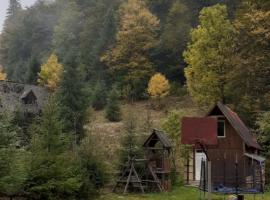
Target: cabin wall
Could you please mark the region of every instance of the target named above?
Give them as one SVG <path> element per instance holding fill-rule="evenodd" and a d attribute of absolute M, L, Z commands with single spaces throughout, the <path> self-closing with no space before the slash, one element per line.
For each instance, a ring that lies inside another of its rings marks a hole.
<path fill-rule="evenodd" d="M 210 159 L 212 163 L 212 180 L 214 185 L 219 185 L 221 184 L 231 186 L 235 185 L 236 179 L 236 175 L 238 172 L 238 180 L 240 185 L 244 184 L 245 176 L 245 166 L 244 147 L 242 138 L 238 134 L 227 120 L 225 120 L 225 138 L 218 138 L 218 145 L 208 150 L 208 154 Z M 236 161 L 238 164 L 238 170 L 236 173 Z"/>

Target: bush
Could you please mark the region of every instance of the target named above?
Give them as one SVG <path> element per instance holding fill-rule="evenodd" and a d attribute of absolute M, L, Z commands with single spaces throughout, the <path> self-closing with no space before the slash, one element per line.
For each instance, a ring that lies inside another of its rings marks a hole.
<path fill-rule="evenodd" d="M 114 122 L 122 121 L 121 120 L 121 113 L 119 101 L 119 97 L 118 92 L 115 87 L 111 90 L 111 91 L 109 95 L 108 102 L 106 109 L 106 117 L 109 121 Z"/>

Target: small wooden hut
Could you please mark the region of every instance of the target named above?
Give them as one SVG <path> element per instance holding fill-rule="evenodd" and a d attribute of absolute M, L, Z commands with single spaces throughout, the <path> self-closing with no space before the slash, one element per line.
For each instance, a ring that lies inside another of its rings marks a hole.
<path fill-rule="evenodd" d="M 164 191 L 168 191 L 171 190 L 171 181 L 170 177 L 171 171 L 171 152 L 172 146 L 170 141 L 166 135 L 166 134 L 161 131 L 157 130 L 154 129 L 152 133 L 147 139 L 143 145 L 143 146 L 145 150 L 145 155 L 146 159 L 148 162 L 148 166 L 150 170 L 152 170 L 159 180 L 162 187 Z"/>

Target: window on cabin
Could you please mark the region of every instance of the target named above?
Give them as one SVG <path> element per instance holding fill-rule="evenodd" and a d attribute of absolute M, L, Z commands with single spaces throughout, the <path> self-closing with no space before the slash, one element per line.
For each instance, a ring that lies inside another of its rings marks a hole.
<path fill-rule="evenodd" d="M 225 136 L 225 121 L 223 120 L 219 120 L 218 123 L 218 127 L 217 136 L 220 138 L 224 138 Z"/>

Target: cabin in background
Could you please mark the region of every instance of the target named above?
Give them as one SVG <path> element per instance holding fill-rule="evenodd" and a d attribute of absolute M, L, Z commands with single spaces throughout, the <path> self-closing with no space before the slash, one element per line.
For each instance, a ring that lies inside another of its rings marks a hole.
<path fill-rule="evenodd" d="M 17 112 L 21 112 L 26 115 L 35 115 L 40 114 L 46 103 L 48 99 L 49 95 L 48 89 L 38 86 L 25 84 L 12 82 L 10 81 L 0 81 L 0 112 L 8 112 L 12 113 Z"/>
<path fill-rule="evenodd" d="M 264 165 L 265 159 L 260 155 L 261 147 L 257 142 L 256 138 L 236 113 L 232 111 L 229 107 L 219 102 L 212 108 L 206 116 L 206 118 L 215 118 L 217 125 L 216 135 L 217 139 L 217 145 L 209 146 L 207 150 L 208 155 L 211 162 L 212 168 L 211 172 L 212 176 L 212 184 L 213 188 L 217 188 L 221 186 L 226 187 L 235 187 L 236 183 L 236 177 L 240 188 L 255 188 L 260 187 L 259 182 L 260 177 L 264 177 Z M 201 179 L 201 165 L 202 161 L 206 160 L 206 156 L 202 149 L 197 146 L 193 148 L 193 151 L 187 163 L 185 173 L 185 179 L 188 184 L 193 183 L 198 183 Z M 236 162 L 239 165 L 237 170 L 235 166 Z M 196 123 L 192 125 L 196 128 Z"/>

